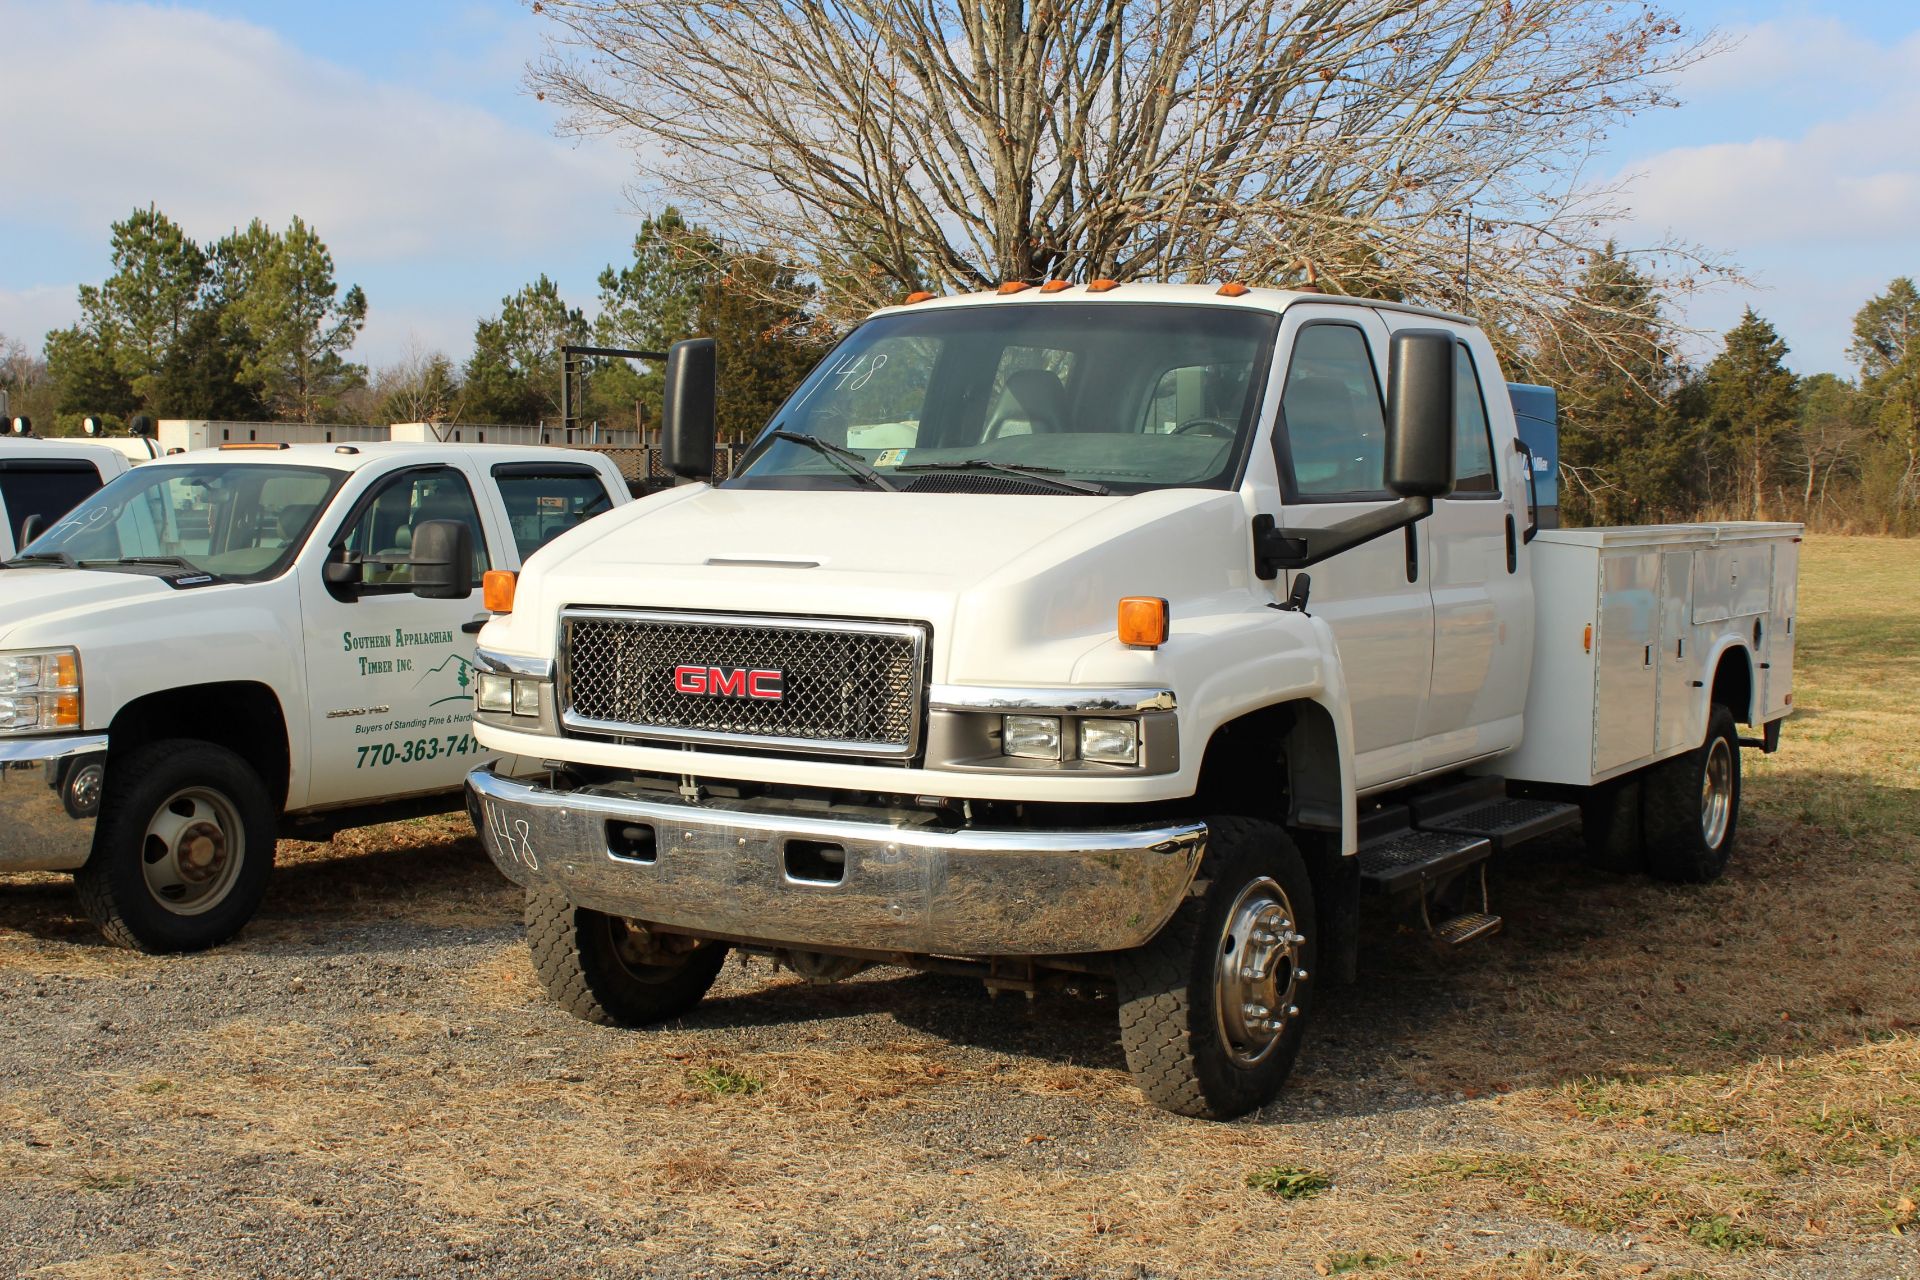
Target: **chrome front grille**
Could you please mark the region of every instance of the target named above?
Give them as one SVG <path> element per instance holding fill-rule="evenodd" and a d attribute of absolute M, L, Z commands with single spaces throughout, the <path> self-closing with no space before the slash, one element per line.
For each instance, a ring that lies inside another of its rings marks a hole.
<path fill-rule="evenodd" d="M 918 747 L 927 632 L 920 624 L 755 615 L 683 613 L 641 610 L 579 609 L 563 612 L 561 643 L 565 728 L 581 733 L 889 756 L 910 756 Z"/>

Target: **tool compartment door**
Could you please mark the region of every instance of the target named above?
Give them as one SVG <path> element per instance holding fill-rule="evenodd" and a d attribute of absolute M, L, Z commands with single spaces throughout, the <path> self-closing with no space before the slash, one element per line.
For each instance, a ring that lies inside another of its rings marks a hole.
<path fill-rule="evenodd" d="M 1659 621 L 1660 555 L 1643 550 L 1606 551 L 1601 558 L 1601 589 L 1596 638 L 1595 704 L 1593 726 L 1593 770 L 1596 775 L 1653 755 L 1656 743 L 1657 680 L 1653 656 Z"/>

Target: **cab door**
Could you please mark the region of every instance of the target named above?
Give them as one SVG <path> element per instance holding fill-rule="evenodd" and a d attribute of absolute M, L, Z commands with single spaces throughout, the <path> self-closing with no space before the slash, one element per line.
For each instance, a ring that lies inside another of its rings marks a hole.
<path fill-rule="evenodd" d="M 1299 529 L 1328 527 L 1397 502 L 1384 483 L 1385 439 L 1384 376 L 1387 330 L 1374 311 L 1350 306 L 1296 305 L 1287 310 L 1280 341 L 1288 357 L 1273 445 L 1283 501 L 1282 527 Z M 1357 786 L 1374 789 L 1420 770 L 1419 728 L 1432 671 L 1434 615 L 1427 579 L 1429 556 L 1425 530 L 1419 525 L 1358 545 L 1311 568 L 1310 610 L 1328 622 L 1334 634 L 1351 699 Z M 1274 583 L 1277 596 L 1286 597 L 1296 573 Z"/>
<path fill-rule="evenodd" d="M 395 468 L 372 482 L 336 521 L 318 532 L 329 540 L 327 561 L 345 560 L 358 566 L 357 582 L 329 582 L 318 560 L 305 562 L 300 586 L 309 688 L 312 771 L 307 806 L 318 807 L 456 789 L 478 759 L 470 730 L 472 666 L 477 621 L 485 617 L 479 591 L 481 574 L 496 563 L 517 564 L 482 518 L 475 490 L 486 482 L 457 464 L 429 463 Z M 466 522 L 474 537 L 470 594 L 458 600 L 427 600 L 412 594 L 412 570 L 403 561 L 422 522 L 450 519 Z"/>
<path fill-rule="evenodd" d="M 1531 664 L 1533 614 L 1526 559 L 1519 552 L 1525 512 L 1509 421 L 1494 416 L 1511 412 L 1489 350 L 1479 356 L 1464 338 L 1455 344 L 1455 490 L 1435 502 L 1433 513 L 1421 526 L 1429 546 L 1434 626 L 1431 686 L 1420 719 L 1424 771 L 1437 770 L 1517 745 Z M 1390 328 L 1433 328 L 1432 322 L 1416 315 L 1389 315 Z"/>

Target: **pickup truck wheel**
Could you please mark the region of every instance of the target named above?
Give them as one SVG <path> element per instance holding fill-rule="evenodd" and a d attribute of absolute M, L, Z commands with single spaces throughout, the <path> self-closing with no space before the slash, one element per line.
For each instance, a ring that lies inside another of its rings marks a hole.
<path fill-rule="evenodd" d="M 1737 733 L 1732 713 L 1725 705 L 1715 704 L 1710 715 L 1707 736 L 1700 748 L 1652 767 L 1644 781 L 1647 866 L 1653 877 L 1675 883 L 1706 883 L 1719 879 L 1727 866 L 1737 831 L 1740 790 L 1740 766 Z"/>
<path fill-rule="evenodd" d="M 1310 979 L 1317 964 L 1315 914 L 1310 881 L 1302 859 L 1286 832 L 1274 824 L 1240 817 L 1208 818 L 1208 846 L 1191 894 L 1151 942 L 1116 959 L 1122 1043 L 1133 1078 L 1152 1103 L 1175 1113 L 1215 1119 L 1231 1118 L 1263 1105 L 1277 1094 L 1297 1058 L 1311 1004 Z"/>
<path fill-rule="evenodd" d="M 193 740 L 167 740 L 144 745 L 115 760 L 111 774 L 105 777 L 93 853 L 74 878 L 83 908 L 111 941 L 149 953 L 192 951 L 222 943 L 240 931 L 257 910 L 270 875 L 276 843 L 276 812 L 263 782 L 243 759 L 223 747 Z"/>
<path fill-rule="evenodd" d="M 536 974 L 551 998 L 574 1016 L 597 1024 L 637 1027 L 676 1017 L 694 1007 L 711 987 L 727 955 L 726 944 L 651 936 L 638 922 L 577 907 L 552 890 L 528 890 L 525 915 L 529 948 Z M 669 942 L 686 941 L 684 949 L 670 949 Z"/>

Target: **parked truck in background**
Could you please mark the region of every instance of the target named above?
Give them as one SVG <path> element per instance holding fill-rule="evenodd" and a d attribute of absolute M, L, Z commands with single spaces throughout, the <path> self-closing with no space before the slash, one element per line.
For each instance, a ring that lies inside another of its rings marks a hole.
<path fill-rule="evenodd" d="M 887 962 L 976 973 L 997 989 L 1110 986 L 1128 1063 L 1149 1099 L 1178 1112 L 1224 1118 L 1272 1099 L 1296 1058 L 1318 986 L 1356 973 L 1362 898 L 1370 893 L 1457 943 L 1497 929 L 1485 875 L 1490 856 L 1582 820 L 1595 858 L 1685 883 L 1718 877 L 1737 839 L 1741 746 L 1772 748 L 1791 705 L 1798 525 L 1736 523 L 1577 531 L 1540 528 L 1536 471 L 1491 344 L 1469 320 L 1408 305 L 1265 289 L 1093 284 L 914 302 L 879 312 L 851 333 L 796 390 L 725 483 L 679 486 L 574 532 L 524 570 L 479 639 L 475 736 L 489 754 L 541 763 L 533 775 L 482 765 L 469 782 L 490 856 L 525 889 L 534 968 L 556 1000 L 589 1020 L 644 1025 L 698 1002 L 731 947 L 764 952 L 821 981 Z M 697 480 L 710 473 L 714 386 L 711 343 L 687 342 L 670 354 L 664 432 L 675 470 Z"/>
<path fill-rule="evenodd" d="M 80 502 L 129 469 L 131 463 L 124 454 L 100 443 L 66 438 L 43 439 L 24 433 L 0 437 L 0 560 L 4 560 Z"/>
<path fill-rule="evenodd" d="M 603 457 L 560 448 L 375 444 L 239 446 L 177 454 L 128 468 L 122 455 L 80 445 L 119 463 L 119 477 L 54 521 L 0 571 L 0 810 L 8 819 L 0 844 L 0 870 L 73 871 L 83 907 L 113 941 L 152 952 L 199 948 L 232 937 L 258 908 L 282 832 L 320 839 L 341 826 L 462 804 L 464 775 L 485 753 L 469 735 L 473 654 L 485 570 L 514 570 L 546 543 L 629 498 L 617 468 Z M 0 491 L 11 501 L 6 469 L 27 443 L 0 452 Z"/>

